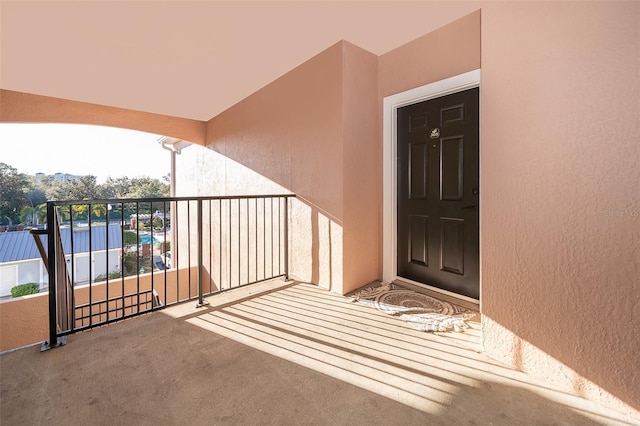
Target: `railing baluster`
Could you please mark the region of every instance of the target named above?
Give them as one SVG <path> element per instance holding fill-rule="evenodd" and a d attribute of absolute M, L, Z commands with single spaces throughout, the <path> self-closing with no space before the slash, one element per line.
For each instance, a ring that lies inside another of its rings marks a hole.
<path fill-rule="evenodd" d="M 179 222 L 178 218 L 179 212 L 179 201 L 175 200 L 175 224 L 173 224 L 172 222 L 172 230 L 174 226 L 176 226 L 175 231 L 175 242 L 172 242 L 172 255 L 171 257 L 172 267 L 176 269 L 176 302 L 180 301 L 179 296 L 180 281 L 179 264 L 179 229 L 177 225 Z"/>
<path fill-rule="evenodd" d="M 203 298 L 203 245 L 202 241 L 203 235 L 203 215 L 202 209 L 203 205 L 201 199 L 197 199 L 197 214 L 198 248 L 198 271 L 197 275 L 198 285 L 198 301 L 197 305 L 198 307 L 202 306 L 206 304 Z"/>
<path fill-rule="evenodd" d="M 263 198 L 263 210 L 262 214 L 263 218 L 263 268 L 263 278 L 267 279 L 266 278 L 266 260 L 267 262 L 266 255 L 266 198 Z"/>
<path fill-rule="evenodd" d="M 154 290 L 154 280 L 155 276 L 154 265 L 155 267 L 154 258 L 154 217 L 153 202 L 151 202 L 149 212 L 150 210 L 150 225 L 151 229 L 149 246 L 150 248 L 149 252 L 150 258 L 151 278 L 150 276 L 151 283 L 152 295 Z"/>
<path fill-rule="evenodd" d="M 289 227 L 288 217 L 289 213 L 288 198 L 284 196 L 284 204 L 285 206 L 284 213 L 284 268 L 285 280 L 288 281 L 289 279 L 289 233 L 288 235 Z"/>
<path fill-rule="evenodd" d="M 124 210 L 125 210 L 124 203 L 120 203 L 121 209 L 120 230 L 121 228 L 121 260 L 120 264 L 121 286 L 121 297 L 122 313 L 122 317 L 124 317 L 126 313 L 124 308 L 125 304 L 125 243 Z"/>
<path fill-rule="evenodd" d="M 137 285 L 136 298 L 137 302 L 136 305 L 136 309 L 137 313 L 140 313 L 140 242 L 139 227 L 140 229 L 139 222 L 139 210 L 140 205 L 139 202 L 136 202 L 136 223 L 135 221 L 136 227 L 136 271 L 137 269 L 136 278 L 136 287 Z"/>
<path fill-rule="evenodd" d="M 274 226 L 273 222 L 274 220 L 274 216 L 273 197 L 271 197 L 270 200 L 270 224 L 271 250 L 270 248 L 271 256 L 271 275 L 274 275 Z"/>
<path fill-rule="evenodd" d="M 255 230 L 256 252 L 255 254 L 256 256 L 256 263 L 255 261 L 256 267 L 256 277 L 255 281 L 258 281 L 258 199 L 254 197 L 256 207 L 255 218 L 255 225 L 254 223 L 255 229 Z"/>
<path fill-rule="evenodd" d="M 240 200 L 238 197 L 237 202 L 237 212 L 238 232 L 238 237 L 237 235 L 238 242 L 237 248 L 238 268 L 238 287 L 240 287 L 242 283 L 241 276 L 241 258 L 240 260 L 241 252 L 241 213 Z"/>
<path fill-rule="evenodd" d="M 278 214 L 276 218 L 277 218 L 278 228 L 277 236 L 278 242 L 278 274 L 282 274 L 282 270 L 281 245 L 281 214 L 282 216 L 281 207 L 281 199 L 277 197 Z"/>
<path fill-rule="evenodd" d="M 106 214 L 105 229 L 105 263 L 106 283 L 105 285 L 107 305 L 107 323 L 109 320 L 109 287 L 109 223 L 108 210 L 105 205 Z M 91 233 L 91 227 L 90 230 Z"/>
<path fill-rule="evenodd" d="M 209 268 L 208 277 L 209 289 L 208 293 L 210 294 L 213 293 L 213 271 L 212 267 L 213 255 L 213 249 L 212 245 L 213 241 L 213 221 L 212 204 L 212 200 L 208 200 L 208 204 L 209 220 L 208 222 L 209 226 L 209 237 L 208 241 L 209 241 L 208 245 L 209 255 Z"/>
<path fill-rule="evenodd" d="M 191 257 L 191 215 L 190 211 L 191 201 L 187 201 L 187 244 L 188 250 L 187 254 L 188 266 L 188 298 L 191 299 L 191 286 L 192 282 L 191 275 L 192 277 L 191 270 L 192 266 Z"/>
<path fill-rule="evenodd" d="M 250 233 L 249 218 L 250 212 L 249 201 L 249 197 L 246 200 L 246 254 L 245 258 L 247 259 L 247 283 L 251 282 L 250 277 L 250 263 L 249 259 L 250 253 Z"/>
<path fill-rule="evenodd" d="M 227 251 L 226 249 L 229 264 L 229 268 L 227 274 L 228 288 L 231 289 L 232 287 L 232 259 L 231 228 L 232 224 L 231 223 L 231 199 L 227 200 L 228 208 L 228 213 L 227 217 L 228 229 L 227 233 L 228 235 L 228 239 Z"/>
<path fill-rule="evenodd" d="M 218 254 L 218 264 L 219 262 L 218 269 L 219 274 L 218 287 L 218 291 L 222 291 L 222 285 L 223 280 L 222 273 L 222 260 L 223 262 L 222 251 L 223 234 L 222 227 L 222 205 L 223 200 L 218 200 L 219 209 L 218 210 L 219 220 L 218 233 L 219 237 Z"/>
<path fill-rule="evenodd" d="M 167 217 L 167 206 L 166 201 L 163 201 L 163 251 L 164 259 L 163 257 L 164 269 L 164 291 L 163 296 L 165 300 L 165 305 L 167 302 L 167 276 L 168 272 L 167 261 L 167 253 L 168 249 L 167 238 L 167 225 L 166 221 Z"/>

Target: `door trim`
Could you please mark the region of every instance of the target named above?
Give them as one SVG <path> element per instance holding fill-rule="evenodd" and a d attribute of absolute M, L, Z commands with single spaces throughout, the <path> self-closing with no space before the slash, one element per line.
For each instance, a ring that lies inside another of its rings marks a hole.
<path fill-rule="evenodd" d="M 382 281 L 392 282 L 399 278 L 397 274 L 397 163 L 397 109 L 409 105 L 473 88 L 480 87 L 480 68 L 472 71 L 383 98 L 383 233 L 382 237 L 383 271 Z M 479 300 L 456 294 L 455 297 L 470 301 L 479 302 Z M 482 293 L 482 263 L 480 260 L 480 284 L 480 296 Z M 482 153 L 480 149 L 479 156 L 480 167 L 479 171 L 481 183 L 481 163 Z M 442 292 L 442 290 L 422 284 L 432 290 Z M 479 223 L 481 224 L 481 216 L 479 216 Z M 481 256 L 481 247 L 478 254 Z M 481 131 L 478 138 L 481 139 Z M 479 231 L 481 237 L 481 225 Z M 479 139 L 480 148 L 482 143 Z"/>

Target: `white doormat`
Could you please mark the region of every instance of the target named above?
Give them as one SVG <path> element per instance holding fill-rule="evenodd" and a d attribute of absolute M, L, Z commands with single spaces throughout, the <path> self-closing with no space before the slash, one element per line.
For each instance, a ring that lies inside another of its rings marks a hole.
<path fill-rule="evenodd" d="M 472 311 L 390 283 L 376 283 L 365 287 L 351 295 L 353 301 L 379 310 L 387 314 L 395 316 L 405 321 L 412 327 L 418 330 L 430 332 L 463 331 L 469 327 L 466 322 L 477 314 Z"/>

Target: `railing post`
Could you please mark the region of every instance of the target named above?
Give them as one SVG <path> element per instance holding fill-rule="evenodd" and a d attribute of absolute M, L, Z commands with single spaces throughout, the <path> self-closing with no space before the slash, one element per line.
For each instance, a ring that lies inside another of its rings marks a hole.
<path fill-rule="evenodd" d="M 197 232 L 198 236 L 197 241 L 198 247 L 197 256 L 198 268 L 197 272 L 198 292 L 198 301 L 195 307 L 201 307 L 210 304 L 203 299 L 203 245 L 202 241 L 203 237 L 203 214 L 202 210 L 203 206 L 202 199 L 197 199 Z"/>
<path fill-rule="evenodd" d="M 58 227 L 57 226 L 55 206 L 53 202 L 47 201 L 47 239 L 48 252 L 49 310 L 49 340 L 44 342 L 41 347 L 42 352 L 65 344 L 64 339 L 58 341 L 57 328 L 57 309 L 56 286 L 56 247 Z"/>
<path fill-rule="evenodd" d="M 285 281 L 289 281 L 289 238 L 288 231 L 289 227 L 288 214 L 288 200 L 289 198 L 285 196 L 284 199 L 285 208 L 284 209 L 284 265 Z"/>

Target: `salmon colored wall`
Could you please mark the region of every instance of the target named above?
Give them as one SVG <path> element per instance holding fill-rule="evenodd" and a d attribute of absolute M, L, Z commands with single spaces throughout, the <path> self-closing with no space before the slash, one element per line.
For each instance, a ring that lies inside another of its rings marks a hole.
<path fill-rule="evenodd" d="M 379 150 L 377 113 L 377 65 L 375 56 L 347 43 L 339 42 L 211 120 L 207 125 L 206 147 L 214 153 L 189 148 L 179 158 L 178 170 L 189 168 L 207 158 L 203 171 L 207 178 L 200 177 L 197 189 L 185 182 L 181 188 L 204 194 L 226 194 L 232 186 L 234 194 L 258 193 L 292 191 L 300 197 L 293 204 L 291 218 L 295 231 L 292 235 L 292 275 L 343 293 L 377 278 L 379 234 L 377 205 L 380 197 L 379 182 Z M 355 260 L 345 270 L 344 258 Z M 183 179 L 178 179 L 178 189 Z"/>
<path fill-rule="evenodd" d="M 344 142 L 343 153 L 344 169 L 343 264 L 343 293 L 347 293 L 380 277 L 380 264 L 382 188 L 381 184 L 382 164 L 381 136 L 378 96 L 378 81 L 377 56 L 345 41 L 343 56 L 344 66 L 343 89 L 343 132 Z"/>
<path fill-rule="evenodd" d="M 466 72 L 480 68 L 480 9 L 455 21 L 391 51 L 379 57 L 379 88 L 381 97 L 385 97 Z"/>
<path fill-rule="evenodd" d="M 290 270 L 293 277 L 329 288 L 342 276 L 342 240 L 334 238 L 342 228 L 343 210 L 342 113 L 342 46 L 339 42 L 211 120 L 207 126 L 206 149 L 195 147 L 187 149 L 178 159 L 178 170 L 189 168 L 193 160 L 204 161 L 197 191 L 204 195 L 224 195 L 253 193 L 294 192 L 300 197 L 293 202 L 291 211 Z M 182 180 L 178 180 L 177 187 L 179 192 Z M 334 230 L 332 239 L 330 229 L 332 225 Z"/>
<path fill-rule="evenodd" d="M 561 389 L 616 406 L 616 398 L 638 410 L 640 406 L 640 370 L 637 366 L 640 352 L 640 147 L 640 2 L 488 2 L 482 11 L 482 144 L 481 200 L 482 304 L 484 316 L 484 344 L 487 352 L 521 369 L 542 375 Z"/>
<path fill-rule="evenodd" d="M 49 336 L 48 317 L 48 293 L 25 296 L 19 298 L 6 300 L 0 302 L 0 352 L 17 348 L 40 342 L 47 340 Z"/>
<path fill-rule="evenodd" d="M 86 124 L 125 128 L 173 137 L 200 144 L 204 142 L 205 123 L 200 121 L 124 109 L 68 100 L 0 89 L 0 122 L 31 123 L 61 123 Z"/>
<path fill-rule="evenodd" d="M 337 220 L 342 222 L 342 189 L 343 179 L 341 151 L 342 133 L 342 44 L 336 44 L 214 118 L 207 123 L 206 147 L 220 153 L 302 197 L 310 204 L 323 210 Z"/>

